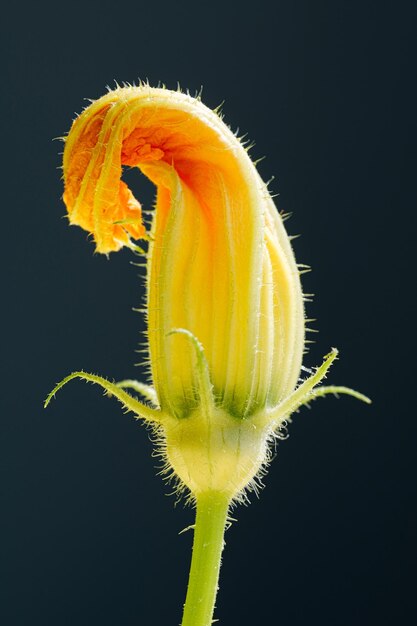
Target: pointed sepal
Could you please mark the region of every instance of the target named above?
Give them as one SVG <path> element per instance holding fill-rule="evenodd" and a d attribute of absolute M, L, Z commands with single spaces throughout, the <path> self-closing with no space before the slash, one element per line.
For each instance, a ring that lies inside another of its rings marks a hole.
<path fill-rule="evenodd" d="M 198 389 L 199 401 L 204 412 L 209 416 L 215 405 L 215 402 L 213 392 L 213 387 L 211 382 L 208 363 L 205 355 L 203 346 L 196 336 L 189 330 L 182 328 L 176 328 L 170 331 L 168 335 L 182 334 L 190 341 L 195 351 L 196 359 L 196 365 L 195 370 Z"/>
<path fill-rule="evenodd" d="M 48 395 L 44 404 L 45 409 L 49 404 L 51 400 L 62 387 L 75 378 L 79 378 L 85 381 L 97 384 L 103 388 L 107 395 L 116 397 L 127 411 L 132 411 L 137 417 L 149 422 L 158 423 L 162 421 L 164 415 L 160 410 L 152 408 L 140 402 L 117 385 L 100 376 L 82 371 L 78 371 L 71 374 L 60 381 Z"/>
<path fill-rule="evenodd" d="M 332 348 L 331 352 L 324 357 L 323 362 L 309 378 L 308 378 L 300 385 L 286 398 L 275 407 L 262 416 L 257 419 L 262 423 L 270 423 L 273 428 L 279 428 L 283 421 L 287 419 L 302 406 L 307 404 L 312 400 L 330 394 L 336 395 L 341 394 L 351 395 L 353 397 L 366 403 L 370 404 L 371 400 L 366 396 L 352 389 L 342 386 L 317 386 L 322 382 L 326 376 L 328 371 L 338 356 L 338 349 Z"/>

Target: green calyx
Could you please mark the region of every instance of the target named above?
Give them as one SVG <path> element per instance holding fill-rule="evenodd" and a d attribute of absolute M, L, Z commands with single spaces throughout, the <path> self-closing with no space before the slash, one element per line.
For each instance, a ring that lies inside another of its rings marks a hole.
<path fill-rule="evenodd" d="M 193 345 L 195 356 L 194 371 L 197 389 L 198 406 L 185 417 L 173 417 L 159 408 L 156 390 L 135 380 L 125 380 L 114 383 L 100 376 L 80 371 L 71 374 L 58 383 L 46 398 L 45 407 L 62 387 L 71 380 L 77 378 L 100 385 L 107 395 L 116 397 L 126 411 L 132 411 L 136 417 L 159 428 L 162 455 L 165 461 L 165 473 L 174 476 L 180 489 L 186 486 L 195 498 L 208 491 L 222 493 L 230 499 L 239 499 L 247 488 L 256 485 L 256 478 L 267 465 L 269 457 L 269 441 L 277 435 L 284 421 L 302 406 L 320 397 L 331 394 L 336 395 L 345 394 L 370 404 L 371 400 L 362 394 L 344 386 L 324 386 L 320 385 L 339 353 L 335 348 L 325 357 L 322 364 L 288 396 L 275 407 L 261 410 L 250 417 L 238 419 L 216 403 L 210 378 L 209 368 L 202 345 L 192 333 L 185 329 L 173 329 L 169 334 L 183 334 Z M 143 403 L 125 390 L 130 388 L 148 401 Z"/>

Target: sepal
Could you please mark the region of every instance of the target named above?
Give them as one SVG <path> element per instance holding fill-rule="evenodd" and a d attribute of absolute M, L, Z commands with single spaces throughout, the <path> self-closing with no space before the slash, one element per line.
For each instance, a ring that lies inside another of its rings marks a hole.
<path fill-rule="evenodd" d="M 338 349 L 332 348 L 331 352 L 324 357 L 323 362 L 310 377 L 301 384 L 286 398 L 275 407 L 263 415 L 259 416 L 256 421 L 262 424 L 267 423 L 274 424 L 275 428 L 279 428 L 283 422 L 302 406 L 317 398 L 330 394 L 336 395 L 341 394 L 349 395 L 370 405 L 371 400 L 363 394 L 345 386 L 327 386 L 317 387 L 326 377 L 328 371 L 338 356 Z"/>
<path fill-rule="evenodd" d="M 59 382 L 48 395 L 44 404 L 44 409 L 48 406 L 51 400 L 61 388 L 73 379 L 77 378 L 100 385 L 105 391 L 107 395 L 116 397 L 127 411 L 132 411 L 137 417 L 149 422 L 158 423 L 162 421 L 164 414 L 158 409 L 154 409 L 140 402 L 125 391 L 119 386 L 100 376 L 82 371 L 78 371 L 71 374 Z"/>

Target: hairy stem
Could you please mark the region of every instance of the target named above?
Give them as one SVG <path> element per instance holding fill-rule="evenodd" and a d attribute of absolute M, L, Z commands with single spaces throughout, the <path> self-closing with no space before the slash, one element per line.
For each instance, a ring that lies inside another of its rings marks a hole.
<path fill-rule="evenodd" d="M 208 626 L 212 624 L 214 608 L 218 585 L 221 558 L 224 542 L 224 534 L 230 501 L 228 497 L 218 492 L 209 492 L 201 495 L 197 498 L 197 508 L 192 558 L 186 599 L 183 616 L 182 626 Z"/>

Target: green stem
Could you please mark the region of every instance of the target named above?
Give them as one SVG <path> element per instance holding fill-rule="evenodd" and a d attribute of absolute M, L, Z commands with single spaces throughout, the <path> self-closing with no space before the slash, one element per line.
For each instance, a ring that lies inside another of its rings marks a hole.
<path fill-rule="evenodd" d="M 192 558 L 186 599 L 183 616 L 182 626 L 210 626 L 212 622 L 215 602 L 218 586 L 221 558 L 224 542 L 224 535 L 230 499 L 221 493 L 215 492 L 209 492 L 198 496 L 197 501 L 197 507 Z"/>

